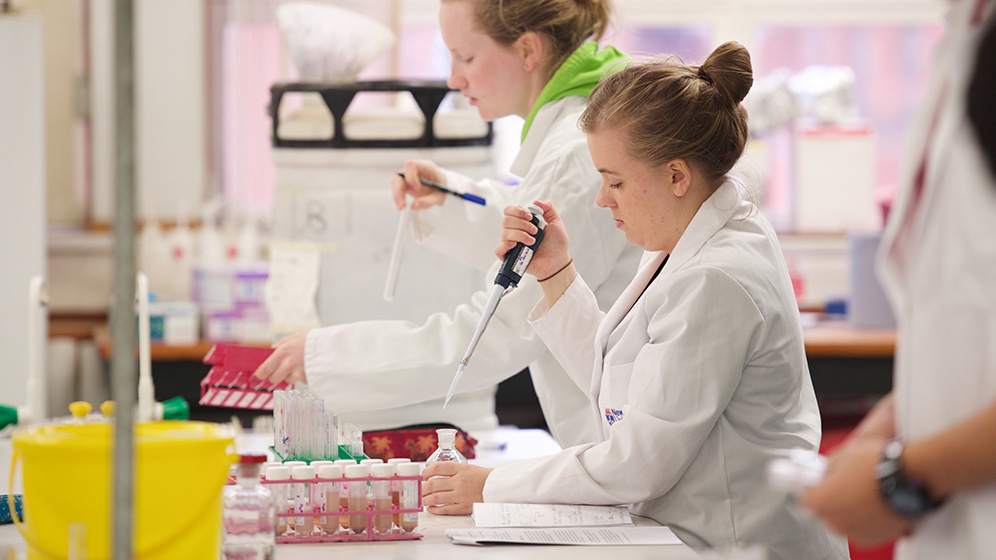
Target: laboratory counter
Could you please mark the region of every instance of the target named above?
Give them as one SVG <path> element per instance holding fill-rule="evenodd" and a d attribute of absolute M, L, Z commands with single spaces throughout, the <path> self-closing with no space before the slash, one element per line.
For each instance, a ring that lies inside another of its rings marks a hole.
<path fill-rule="evenodd" d="M 523 545 L 470 546 L 452 544 L 444 533 L 447 529 L 475 527 L 470 516 L 438 516 L 421 512 L 418 531 L 424 535 L 422 539 L 349 543 L 345 542 L 313 544 L 281 544 L 276 547 L 276 560 L 318 560 L 333 557 L 340 559 L 460 560 L 471 558 L 483 560 L 545 560 L 569 556 L 574 560 L 599 560 L 609 557 L 624 557 L 630 560 L 692 560 L 702 558 L 686 545 L 583 546 Z M 0 559 L 7 560 L 6 552 L 12 547 L 18 560 L 25 558 L 25 545 L 14 525 L 0 525 Z M 632 516 L 636 526 L 657 526 L 652 519 Z"/>

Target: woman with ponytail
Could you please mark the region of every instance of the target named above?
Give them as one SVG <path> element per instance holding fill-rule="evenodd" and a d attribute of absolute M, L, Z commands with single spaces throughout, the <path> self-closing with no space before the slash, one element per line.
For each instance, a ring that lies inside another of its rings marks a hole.
<path fill-rule="evenodd" d="M 791 496 L 768 487 L 765 480 L 766 463 L 796 448 L 816 452 L 821 436 L 820 418 L 804 352 L 798 308 L 776 235 L 730 172 L 744 150 L 748 135 L 747 114 L 741 103 L 753 83 L 749 52 L 736 42 L 718 47 L 700 67 L 671 59 L 635 64 L 605 77 L 591 95 L 580 123 L 602 183 L 593 203 L 608 210 L 629 242 L 645 250 L 638 273 L 607 313 L 601 313 L 583 271 L 577 270 L 573 234 L 579 228 L 550 201 L 537 201 L 547 222 L 545 237 L 527 271 L 538 278 L 543 296 L 530 313 L 531 325 L 590 400 L 589 414 L 598 422 L 598 440 L 552 455 L 490 470 L 475 466 L 437 463 L 424 470 L 423 501 L 433 513 L 468 514 L 474 501 L 628 505 L 631 511 L 669 526 L 685 543 L 698 548 L 764 547 L 770 560 L 834 560 L 847 558 L 846 543 L 793 505 Z M 531 243 L 536 232 L 522 208 L 508 207 L 497 255 L 502 256 L 517 242 Z"/>

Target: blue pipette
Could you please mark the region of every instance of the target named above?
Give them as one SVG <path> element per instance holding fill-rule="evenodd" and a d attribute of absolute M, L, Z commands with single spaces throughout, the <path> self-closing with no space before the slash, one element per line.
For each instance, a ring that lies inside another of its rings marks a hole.
<path fill-rule="evenodd" d="M 535 240 L 532 245 L 527 246 L 520 242 L 505 255 L 503 262 L 495 281 L 491 294 L 482 314 L 481 318 L 464 357 L 460 364 L 448 390 L 443 407 L 447 405 L 454 393 L 461 377 L 481 337 L 496 309 L 499 302 L 504 295 L 516 287 L 531 261 L 543 238 L 546 224 L 542 217 L 543 211 L 538 206 L 530 205 L 527 209 L 532 215 L 531 222 L 539 229 L 533 236 Z"/>
<path fill-rule="evenodd" d="M 453 195 L 457 197 L 483 206 L 486 205 L 486 200 L 479 196 L 468 193 L 462 193 L 452 190 L 437 183 L 421 178 L 419 178 L 419 182 L 423 185 L 441 192 Z M 398 171 L 397 175 L 404 178 L 404 174 Z"/>

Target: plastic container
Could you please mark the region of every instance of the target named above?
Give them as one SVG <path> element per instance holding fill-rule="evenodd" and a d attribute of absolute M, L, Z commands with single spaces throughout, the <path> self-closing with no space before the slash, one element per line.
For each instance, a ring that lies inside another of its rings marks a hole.
<path fill-rule="evenodd" d="M 135 424 L 135 447 L 134 558 L 141 560 L 197 559 L 217 560 L 221 539 L 222 493 L 231 461 L 227 449 L 235 443 L 230 431 L 211 423 L 163 421 Z M 86 558 L 110 558 L 111 482 L 111 423 L 42 426 L 13 434 L 14 460 L 22 463 L 26 520 L 18 525 L 27 544 L 29 560 L 48 560 L 68 557 L 70 527 L 85 530 Z"/>

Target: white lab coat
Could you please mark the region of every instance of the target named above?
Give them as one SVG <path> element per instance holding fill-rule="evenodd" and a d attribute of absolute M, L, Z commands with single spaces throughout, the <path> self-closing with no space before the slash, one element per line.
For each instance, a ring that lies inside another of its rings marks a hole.
<path fill-rule="evenodd" d="M 550 431 L 563 447 L 593 440 L 595 427 L 589 415 L 586 395 L 575 387 L 528 324 L 525 317 L 542 290 L 531 276 L 501 301 L 462 378 L 457 394 L 444 410 L 443 398 L 476 328 L 500 264 L 493 252 L 499 241 L 502 210 L 509 204 L 529 205 L 536 199 L 552 199 L 563 217 L 578 226 L 572 241 L 577 267 L 589 277 L 605 309 L 616 299 L 636 270 L 641 252 L 626 243 L 607 211 L 593 204 L 600 181 L 576 121 L 585 107 L 584 97 L 572 96 L 546 104 L 538 112 L 510 171 L 522 177 L 520 186 L 512 188 L 493 181 L 477 182 L 450 172 L 447 177 L 448 186 L 482 195 L 489 201 L 485 208 L 448 197 L 443 205 L 413 213 L 413 227 L 420 242 L 484 269 L 481 291 L 451 313 L 435 313 L 422 325 L 399 321 L 370 321 L 315 329 L 306 337 L 305 366 L 310 387 L 324 397 L 328 408 L 341 413 L 340 422 L 354 422 L 363 429 L 380 429 L 425 422 L 450 422 L 472 432 L 497 427 L 493 398 L 496 384 L 529 366 Z"/>
<path fill-rule="evenodd" d="M 911 134 L 903 187 L 893 207 L 879 253 L 879 275 L 894 307 L 898 324 L 894 386 L 897 432 L 902 439 L 912 441 L 929 437 L 983 410 L 996 400 L 996 180 L 986 166 L 966 116 L 966 93 L 979 35 L 984 27 L 970 24 L 977 0 L 954 1 L 948 20 L 949 29 L 935 55 L 929 90 Z M 996 557 L 996 484 L 983 488 L 951 496 L 942 508 L 919 522 L 912 536 L 898 543 L 897 560 L 962 560 Z M 926 174 L 920 201 L 914 206 L 911 195 L 914 178 L 926 153 Z M 994 2 L 988 2 L 989 22 L 994 16 Z"/>
<path fill-rule="evenodd" d="M 797 306 L 775 232 L 751 203 L 741 199 L 736 185 L 728 181 L 701 206 L 654 282 L 646 285 L 666 255 L 648 252 L 636 277 L 606 315 L 602 313 L 580 275 L 551 309 L 540 301 L 529 319 L 575 382 L 589 393 L 592 416 L 599 421 L 599 442 L 570 448 L 551 456 L 498 468 L 489 475 L 484 490 L 484 501 L 598 504 L 628 503 L 632 511 L 671 527 L 682 540 L 695 547 L 732 547 L 757 543 L 769 549 L 771 560 L 846 559 L 846 544 L 796 508 L 786 494 L 770 490 L 765 481 L 765 463 L 793 448 L 817 450 L 820 439 L 820 418 L 805 357 Z"/>

